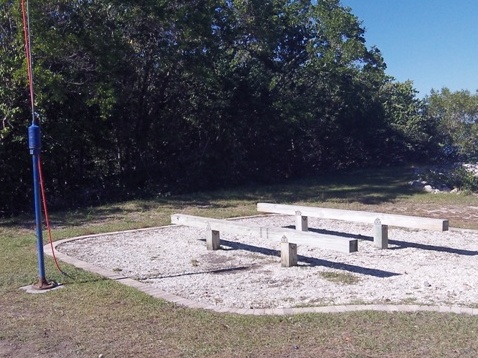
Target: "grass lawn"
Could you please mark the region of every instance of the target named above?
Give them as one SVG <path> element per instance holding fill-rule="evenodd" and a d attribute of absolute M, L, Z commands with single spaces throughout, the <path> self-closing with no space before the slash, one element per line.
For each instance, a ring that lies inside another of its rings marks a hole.
<path fill-rule="evenodd" d="M 71 277 L 62 276 L 56 269 L 52 260 L 46 256 L 47 277 L 65 284 L 63 288 L 42 294 L 28 294 L 18 288 L 36 282 L 37 273 L 36 240 L 34 236 L 34 218 L 26 216 L 0 220 L 0 357 L 265 357 L 478 357 L 478 317 L 452 314 L 362 312 L 334 314 L 308 314 L 289 316 L 266 316 L 262 317 L 221 314 L 185 308 L 154 298 L 130 288 L 65 264 L 61 266 Z M 390 169 L 358 171 L 270 186 L 259 186 L 179 196 L 159 196 L 154 200 L 117 203 L 76 211 L 51 213 L 54 240 L 81 235 L 163 225 L 168 224 L 172 213 L 176 212 L 221 218 L 256 214 L 256 202 L 276 202 L 448 218 L 452 227 L 478 229 L 478 196 L 448 194 L 427 194 L 414 192 L 407 183 L 413 179 L 410 168 L 392 168 Z"/>

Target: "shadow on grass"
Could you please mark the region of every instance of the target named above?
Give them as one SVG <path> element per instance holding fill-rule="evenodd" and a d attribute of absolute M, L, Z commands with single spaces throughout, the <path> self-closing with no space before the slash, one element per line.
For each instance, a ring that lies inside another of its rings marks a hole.
<path fill-rule="evenodd" d="M 235 200 L 270 201 L 286 203 L 299 201 L 306 202 L 310 201 L 335 202 L 357 202 L 363 204 L 379 204 L 392 201 L 400 197 L 413 195 L 418 193 L 407 183 L 414 178 L 413 169 L 400 167 L 401 168 L 391 168 L 358 170 L 328 174 L 315 177 L 288 181 L 281 184 L 248 186 L 229 190 L 195 193 L 192 202 L 190 195 L 184 195 L 170 200 L 169 204 L 174 204 L 174 200 L 179 199 L 193 204 L 198 201 L 205 203 L 210 203 L 216 200 Z"/>
<path fill-rule="evenodd" d="M 103 282 L 107 282 L 110 280 L 105 277 L 97 277 L 95 274 L 95 277 L 89 277 L 84 274 L 79 275 L 73 274 L 68 270 L 65 270 L 63 274 L 55 274 L 53 281 L 57 282 L 60 285 L 65 287 L 68 286 L 82 285 Z"/>
<path fill-rule="evenodd" d="M 211 210 L 232 208 L 237 206 L 238 202 L 255 203 L 262 201 L 284 203 L 306 202 L 315 203 L 357 203 L 370 205 L 391 202 L 400 197 L 412 196 L 417 194 L 408 183 L 413 177 L 413 170 L 409 168 L 394 168 L 370 169 L 331 173 L 304 179 L 285 181 L 281 183 L 270 185 L 260 184 L 217 190 L 167 196 L 158 195 L 145 200 L 135 200 L 94 207 L 81 208 L 71 211 L 54 212 L 50 216 L 55 227 L 67 227 L 81 226 L 93 222 L 103 222 L 116 218 L 120 218 L 132 214 L 157 210 L 181 210 L 188 207 Z M 31 228 L 34 219 L 30 215 L 0 221 L 0 226 L 9 227 L 23 226 Z"/>

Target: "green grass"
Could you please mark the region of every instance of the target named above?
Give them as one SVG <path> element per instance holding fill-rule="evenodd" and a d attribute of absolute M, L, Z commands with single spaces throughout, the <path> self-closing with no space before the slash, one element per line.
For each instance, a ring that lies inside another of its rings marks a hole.
<path fill-rule="evenodd" d="M 37 272 L 36 246 L 31 216 L 0 220 L 0 357 L 97 357 L 102 354 L 106 357 L 394 357 L 476 357 L 478 353 L 478 317 L 451 314 L 362 312 L 337 314 L 307 314 L 292 316 L 268 316 L 262 317 L 222 314 L 184 308 L 148 296 L 133 289 L 65 264 L 61 267 L 72 277 L 66 277 L 57 272 L 51 258 L 46 258 L 47 277 L 65 284 L 63 288 L 43 294 L 30 295 L 18 288 L 36 282 Z M 272 186 L 249 187 L 140 201 L 133 201 L 69 212 L 51 213 L 54 240 L 81 235 L 163 225 L 168 224 L 172 213 L 177 212 L 217 217 L 256 215 L 255 204 L 260 201 L 290 203 L 450 218 L 451 226 L 478 229 L 476 221 L 470 213 L 470 207 L 478 207 L 478 198 L 473 195 L 433 195 L 413 192 L 407 184 L 411 174 L 408 168 L 393 168 L 385 170 L 360 171 Z M 334 278 L 341 284 L 348 283 L 349 278 L 340 275 Z"/>
<path fill-rule="evenodd" d="M 320 276 L 326 280 L 339 284 L 348 285 L 352 285 L 357 283 L 361 280 L 360 279 L 352 274 L 348 273 L 338 272 L 322 272 L 321 271 Z"/>

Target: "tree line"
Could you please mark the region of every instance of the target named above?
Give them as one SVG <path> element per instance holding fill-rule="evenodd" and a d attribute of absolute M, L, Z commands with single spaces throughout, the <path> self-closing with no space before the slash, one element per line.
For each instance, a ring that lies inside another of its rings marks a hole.
<path fill-rule="evenodd" d="M 476 156 L 477 96 L 465 91 L 452 93 L 446 89 L 432 93 L 423 100 L 417 98 L 412 82 L 399 82 L 385 73 L 386 64 L 378 48 L 365 46 L 365 33 L 358 18 L 338 0 L 307 1 L 298 0 L 44 0 L 30 3 L 30 17 L 36 107 L 42 128 L 42 161 L 48 196 L 53 207 L 66 207 L 168 192 L 181 192 L 260 182 L 272 182 L 346 168 L 444 160 Z M 0 213 L 7 214 L 29 209 L 32 194 L 31 164 L 26 133 L 31 118 L 25 61 L 20 8 L 17 1 L 1 0 L 0 5 L 0 169 Z M 459 111 L 454 104 L 459 97 L 463 107 Z"/>

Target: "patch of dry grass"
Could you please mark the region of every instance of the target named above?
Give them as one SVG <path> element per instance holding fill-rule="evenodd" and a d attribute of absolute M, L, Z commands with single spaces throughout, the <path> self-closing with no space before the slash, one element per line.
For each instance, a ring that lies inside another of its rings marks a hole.
<path fill-rule="evenodd" d="M 357 283 L 361 280 L 358 277 L 350 273 L 344 272 L 326 271 L 328 272 L 322 272 L 320 273 L 321 277 L 328 281 L 333 282 L 339 284 L 348 285 L 352 285 Z"/>

